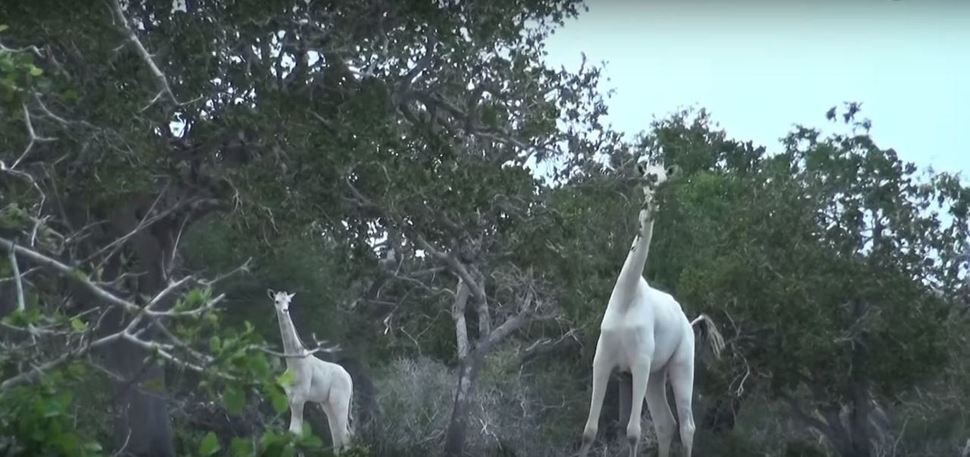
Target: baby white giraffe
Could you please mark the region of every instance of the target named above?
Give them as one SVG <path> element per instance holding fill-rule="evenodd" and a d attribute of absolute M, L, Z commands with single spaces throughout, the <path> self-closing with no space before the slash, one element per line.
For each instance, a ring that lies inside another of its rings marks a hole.
<path fill-rule="evenodd" d="M 645 398 L 656 430 L 659 457 L 668 457 L 676 423 L 666 398 L 666 381 L 669 377 L 678 410 L 681 440 L 686 457 L 690 457 L 695 427 L 691 408 L 694 369 L 694 325 L 705 324 L 709 341 L 717 356 L 723 347 L 723 341 L 712 321 L 703 314 L 692 322 L 688 320 L 679 303 L 670 295 L 649 286 L 642 275 L 651 242 L 656 211 L 655 191 L 676 170 L 653 165 L 639 164 L 638 169 L 646 182 L 644 186 L 645 206 L 639 211 L 639 230 L 613 289 L 601 326 L 593 363 L 593 380 L 591 404 L 579 455 L 585 457 L 595 439 L 602 405 L 609 376 L 614 369 L 632 373 L 632 401 L 626 433 L 631 457 L 636 457 L 641 434 L 641 419 L 642 405 Z"/>
<path fill-rule="evenodd" d="M 346 370 L 339 365 L 321 360 L 304 347 L 297 333 L 289 314 L 289 306 L 294 294 L 281 291 L 267 290 L 269 297 L 273 300 L 281 331 L 287 370 L 293 373 L 293 380 L 291 385 L 285 387 L 291 413 L 289 431 L 299 435 L 302 431 L 304 406 L 306 402 L 314 402 L 320 404 L 327 417 L 334 449 L 337 454 L 349 445 L 350 438 L 349 419 L 350 406 L 353 390 L 352 379 Z"/>

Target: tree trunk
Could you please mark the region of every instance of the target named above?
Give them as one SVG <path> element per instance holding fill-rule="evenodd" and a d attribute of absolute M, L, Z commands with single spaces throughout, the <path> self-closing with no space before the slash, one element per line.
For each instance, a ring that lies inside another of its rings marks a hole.
<path fill-rule="evenodd" d="M 458 386 L 456 390 L 452 415 L 447 430 L 445 440 L 444 455 L 450 457 L 463 457 L 468 419 L 476 397 L 476 391 L 479 372 L 484 360 L 484 356 L 471 351 L 461 364 L 459 373 Z"/>
<path fill-rule="evenodd" d="M 860 341 L 853 341 L 851 356 L 852 363 L 849 376 L 849 397 L 848 432 L 851 450 L 851 457 L 871 457 L 873 453 L 869 422 L 871 409 L 869 399 L 869 383 L 865 376 L 865 366 L 868 360 L 865 344 Z M 852 314 L 854 323 L 860 322 L 864 317 L 866 305 L 857 299 L 852 302 Z M 857 338 L 862 339 L 866 338 L 864 330 Z"/>
<path fill-rule="evenodd" d="M 106 352 L 109 369 L 124 377 L 123 381 L 115 381 L 113 385 L 115 392 L 114 398 L 115 418 L 113 426 L 116 449 L 125 449 L 120 455 L 144 457 L 174 457 L 173 436 L 164 389 L 165 381 L 162 367 L 155 363 L 146 361 L 146 354 L 139 348 L 123 341 L 112 345 Z"/>
<path fill-rule="evenodd" d="M 120 378 L 112 381 L 114 414 L 113 438 L 120 455 L 143 457 L 175 457 L 174 440 L 165 392 L 165 380 L 163 367 L 141 348 L 120 339 L 101 352 L 106 367 Z M 162 220 L 132 236 L 124 250 L 133 257 L 133 265 L 122 265 L 120 254 L 113 257 L 106 264 L 104 274 L 106 280 L 117 278 L 126 272 L 136 271 L 144 274 L 117 285 L 131 295 L 153 296 L 166 286 L 163 269 L 177 225 L 170 221 Z M 105 232 L 101 233 L 95 249 L 133 231 L 148 211 L 156 195 L 131 196 L 127 204 L 111 209 L 106 218 L 109 222 Z M 124 311 L 115 308 L 106 318 L 103 330 L 106 334 L 120 331 L 126 323 Z M 97 299 L 74 287 L 76 295 L 82 298 L 81 303 L 97 303 Z M 148 339 L 154 333 L 154 329 L 145 329 L 143 335 Z M 75 202 L 83 209 L 84 202 Z"/>

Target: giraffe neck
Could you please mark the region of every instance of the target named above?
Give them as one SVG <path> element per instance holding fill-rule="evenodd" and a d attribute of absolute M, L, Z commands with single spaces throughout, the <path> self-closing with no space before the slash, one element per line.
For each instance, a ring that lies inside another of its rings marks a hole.
<path fill-rule="evenodd" d="M 639 229 L 626 259 L 622 267 L 613 291 L 613 297 L 610 302 L 610 307 L 618 306 L 622 309 L 626 309 L 634 296 L 637 287 L 642 277 L 652 238 L 654 222 L 652 214 L 646 209 L 641 209 L 640 214 L 640 220 Z"/>
<path fill-rule="evenodd" d="M 303 354 L 304 347 L 299 337 L 288 312 L 283 312 L 278 310 L 277 312 L 281 335 L 285 354 L 290 355 Z M 303 359 L 288 357 L 285 360 L 288 365 Z"/>

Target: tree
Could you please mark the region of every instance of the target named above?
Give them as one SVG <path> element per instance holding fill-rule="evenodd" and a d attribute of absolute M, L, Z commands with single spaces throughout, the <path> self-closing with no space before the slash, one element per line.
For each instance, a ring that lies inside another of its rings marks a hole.
<path fill-rule="evenodd" d="M 676 148 L 668 142 L 688 135 L 663 138 L 663 155 L 668 159 L 694 170 L 671 190 L 669 227 L 658 227 L 657 259 L 675 259 L 658 266 L 688 306 L 719 307 L 740 329 L 732 345 L 750 373 L 749 384 L 787 402 L 795 416 L 822 434 L 841 456 L 874 456 L 881 432 L 875 425 L 878 405 L 940 372 L 953 354 L 947 346 L 959 317 L 958 288 L 967 271 L 958 259 L 970 241 L 967 215 L 970 192 L 955 176 L 940 173 L 921 181 L 915 166 L 901 161 L 893 150 L 879 149 L 868 135 L 868 121 L 854 123 L 855 131 L 822 139 L 817 131 L 801 127 L 786 138 L 786 152 L 769 157 L 747 151 L 740 162 L 733 159 L 739 148 Z"/>

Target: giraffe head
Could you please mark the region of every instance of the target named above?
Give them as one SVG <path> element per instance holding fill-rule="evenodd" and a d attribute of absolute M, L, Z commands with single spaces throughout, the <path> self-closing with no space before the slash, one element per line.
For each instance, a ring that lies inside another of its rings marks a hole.
<path fill-rule="evenodd" d="M 274 291 L 271 289 L 267 289 L 267 295 L 273 300 L 275 308 L 280 312 L 287 313 L 290 303 L 295 293 L 288 293 L 284 291 Z"/>
<path fill-rule="evenodd" d="M 679 169 L 676 165 L 667 167 L 651 163 L 641 162 L 637 164 L 637 172 L 643 180 L 643 189 L 645 196 L 651 196 L 659 187 L 677 174 Z"/>

